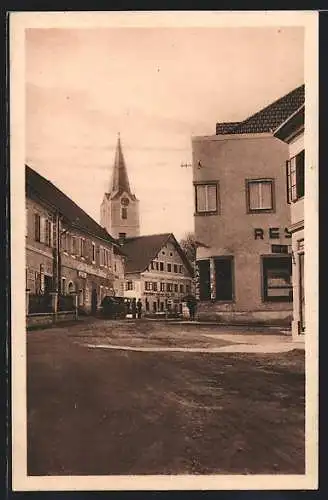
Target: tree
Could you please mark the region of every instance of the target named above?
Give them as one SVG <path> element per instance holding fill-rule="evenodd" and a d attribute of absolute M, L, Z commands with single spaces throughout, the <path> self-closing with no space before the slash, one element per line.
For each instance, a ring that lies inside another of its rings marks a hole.
<path fill-rule="evenodd" d="M 180 241 L 180 245 L 190 263 L 193 265 L 195 263 L 196 259 L 196 249 L 197 245 L 196 244 L 195 235 L 192 233 L 187 233 L 184 238 L 183 237 Z"/>

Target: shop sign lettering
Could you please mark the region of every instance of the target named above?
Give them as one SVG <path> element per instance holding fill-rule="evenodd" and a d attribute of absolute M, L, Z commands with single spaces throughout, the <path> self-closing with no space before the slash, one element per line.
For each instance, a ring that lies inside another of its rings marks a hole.
<path fill-rule="evenodd" d="M 272 227 L 265 231 L 264 229 L 260 228 L 255 228 L 254 231 L 254 239 L 256 240 L 260 239 L 264 241 L 266 234 L 269 239 L 278 239 L 282 238 L 280 237 L 291 238 L 291 234 L 287 228 L 282 229 L 278 227 Z"/>

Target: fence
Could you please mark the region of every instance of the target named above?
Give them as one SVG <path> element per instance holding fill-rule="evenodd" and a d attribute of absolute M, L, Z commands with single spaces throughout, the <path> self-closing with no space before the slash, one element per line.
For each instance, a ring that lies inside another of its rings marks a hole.
<path fill-rule="evenodd" d="M 75 310 L 75 304 L 74 297 L 71 295 L 58 295 L 58 311 L 71 311 Z"/>
<path fill-rule="evenodd" d="M 47 294 L 43 295 L 35 295 L 30 294 L 29 297 L 29 303 L 28 312 L 29 314 L 42 313 L 51 313 L 52 311 L 52 299 L 51 295 Z"/>

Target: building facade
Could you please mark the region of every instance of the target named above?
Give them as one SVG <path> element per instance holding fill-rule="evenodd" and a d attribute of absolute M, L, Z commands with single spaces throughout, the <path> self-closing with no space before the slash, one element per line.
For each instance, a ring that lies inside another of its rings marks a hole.
<path fill-rule="evenodd" d="M 289 158 L 286 163 L 286 174 L 287 200 L 290 206 L 291 218 L 291 223 L 289 229 L 292 235 L 293 277 L 293 312 L 292 333 L 294 339 L 299 339 L 304 335 L 306 326 L 305 319 L 305 297 L 304 274 L 305 246 L 304 248 L 304 208 L 305 180 L 305 158 L 304 133 L 304 119 L 305 107 L 304 104 L 275 131 L 275 136 L 285 142 L 289 145 Z"/>
<path fill-rule="evenodd" d="M 152 314 L 168 312 L 181 313 L 185 296 L 192 292 L 192 275 L 193 271 L 190 264 L 176 239 L 172 233 L 165 233 L 125 239 L 123 250 L 126 256 L 125 281 L 125 297 L 141 299 L 144 313 Z"/>
<path fill-rule="evenodd" d="M 124 295 L 124 258 L 117 242 L 100 226 L 69 198 L 54 185 L 31 168 L 26 165 L 26 287 L 32 296 L 46 295 L 56 290 L 62 297 L 76 292 L 78 296 L 78 305 L 80 310 L 87 313 L 96 312 L 104 295 Z"/>
<path fill-rule="evenodd" d="M 282 168 L 288 158 L 288 146 L 272 135 L 272 130 L 278 126 L 297 108 L 304 97 L 304 85 L 293 91 L 242 122 L 217 123 L 215 136 L 192 138 L 193 162 L 193 178 L 195 198 L 195 210 L 194 217 L 195 237 L 198 243 L 197 254 L 198 281 L 197 294 L 199 301 L 198 318 L 217 319 L 223 321 L 279 323 L 289 325 L 292 315 L 292 241 L 290 229 L 290 213 L 286 198 L 285 174 Z"/>

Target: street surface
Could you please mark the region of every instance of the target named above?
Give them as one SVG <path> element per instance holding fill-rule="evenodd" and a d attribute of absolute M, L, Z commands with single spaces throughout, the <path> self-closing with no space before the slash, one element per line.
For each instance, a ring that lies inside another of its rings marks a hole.
<path fill-rule="evenodd" d="M 85 319 L 77 324 L 27 332 L 28 372 L 28 475 L 176 474 L 304 474 L 304 350 L 281 331 L 272 329 L 210 326 L 184 323 L 180 324 L 149 321 L 110 321 Z"/>

